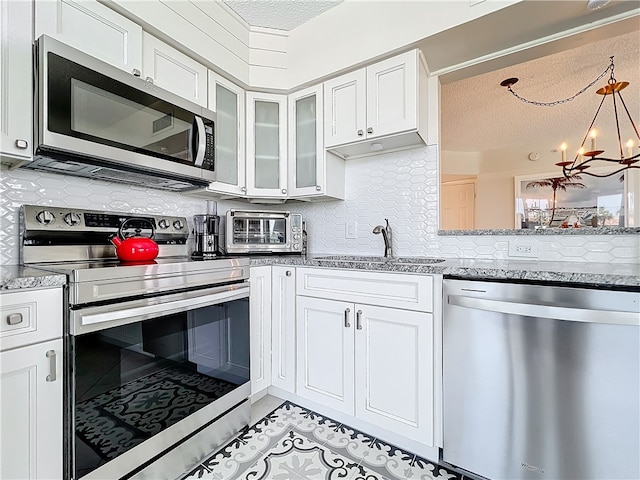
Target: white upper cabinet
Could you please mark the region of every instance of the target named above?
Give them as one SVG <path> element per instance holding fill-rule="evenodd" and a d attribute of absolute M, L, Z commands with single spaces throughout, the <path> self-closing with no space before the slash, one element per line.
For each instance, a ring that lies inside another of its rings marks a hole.
<path fill-rule="evenodd" d="M 234 196 L 244 196 L 246 192 L 245 153 L 245 93 L 243 89 L 210 70 L 208 74 L 209 109 L 216 112 L 216 139 L 215 162 L 216 180 L 207 187 L 208 192 L 227 194 Z"/>
<path fill-rule="evenodd" d="M 353 158 L 373 154 L 382 151 L 393 151 L 425 144 L 426 134 L 427 98 L 427 76 L 425 66 L 417 49 L 328 81 L 324 83 L 325 105 L 325 147 L 344 158 Z"/>
<path fill-rule="evenodd" d="M 142 77 L 167 90 L 206 108 L 207 104 L 207 68 L 174 48 L 143 31 L 143 62 Z"/>
<path fill-rule="evenodd" d="M 35 37 L 46 34 L 126 71 L 139 75 L 142 70 L 142 27 L 122 16 L 111 9 L 95 0 L 85 0 L 79 1 L 67 0 L 35 1 Z"/>
<path fill-rule="evenodd" d="M 247 184 L 247 195 L 251 197 L 286 199 L 288 195 L 287 186 L 287 97 L 283 95 L 252 92 L 247 92 Z"/>
<path fill-rule="evenodd" d="M 3 164 L 14 165 L 31 159 L 33 148 L 32 142 L 33 114 L 32 70 L 32 12 L 33 4 L 28 1 L 1 1 L 0 6 L 0 50 L 0 90 L 1 94 L 0 109 L 0 156 Z"/>
<path fill-rule="evenodd" d="M 288 115 L 289 125 L 289 197 L 307 200 L 330 198 L 344 199 L 344 160 L 324 151 L 323 85 L 317 85 L 289 95 L 288 102 L 289 111 Z"/>

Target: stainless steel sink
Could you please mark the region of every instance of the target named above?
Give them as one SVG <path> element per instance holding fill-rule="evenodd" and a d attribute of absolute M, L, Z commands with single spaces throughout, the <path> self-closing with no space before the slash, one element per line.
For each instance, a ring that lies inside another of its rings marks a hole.
<path fill-rule="evenodd" d="M 392 260 L 392 263 L 396 264 L 417 265 L 433 264 L 440 263 L 445 261 L 445 259 L 437 258 L 413 257 L 399 257 Z"/>
<path fill-rule="evenodd" d="M 329 255 L 327 256 L 316 257 L 312 259 L 321 262 L 333 262 L 356 263 L 392 264 L 403 265 L 424 265 L 440 263 L 445 261 L 445 259 L 437 258 L 415 257 L 394 257 L 372 256 L 335 255 Z"/>
<path fill-rule="evenodd" d="M 379 256 L 363 256 L 341 255 L 330 255 L 328 256 L 315 257 L 311 260 L 320 261 L 334 262 L 355 263 L 377 263 L 381 264 L 386 263 L 393 260 L 390 258 Z"/>

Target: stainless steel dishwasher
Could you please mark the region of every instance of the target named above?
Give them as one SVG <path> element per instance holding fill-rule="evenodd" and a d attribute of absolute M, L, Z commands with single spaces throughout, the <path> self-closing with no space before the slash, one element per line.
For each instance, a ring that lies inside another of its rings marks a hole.
<path fill-rule="evenodd" d="M 543 480 L 577 479 L 640 479 L 640 292 L 444 279 L 443 411 L 444 427 L 443 460 L 449 464 L 492 480 L 538 479 Z"/>

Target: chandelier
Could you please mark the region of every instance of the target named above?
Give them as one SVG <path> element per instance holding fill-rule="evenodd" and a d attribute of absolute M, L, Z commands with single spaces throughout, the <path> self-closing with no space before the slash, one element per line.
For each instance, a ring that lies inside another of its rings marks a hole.
<path fill-rule="evenodd" d="M 595 92 L 603 97 L 600 103 L 583 139 L 577 154 L 573 160 L 566 160 L 566 144 L 561 145 L 562 161 L 555 164 L 562 168 L 563 175 L 567 178 L 577 174 L 588 175 L 601 178 L 608 177 L 629 169 L 640 169 L 640 152 L 634 155 L 633 150 L 635 145 L 633 139 L 623 143 L 620 130 L 620 120 L 619 113 L 623 112 L 622 119 L 626 115 L 638 140 L 638 146 L 640 146 L 640 133 L 620 92 L 628 86 L 629 82 L 617 82 L 614 73 L 614 57 L 610 56 L 610 66 L 591 83 L 572 96 L 561 100 L 550 102 L 540 102 L 528 100 L 518 94 L 511 88 L 519 79 L 511 78 L 502 81 L 500 85 L 507 88 L 510 93 L 523 102 L 539 106 L 553 106 L 569 102 L 588 89 L 610 72 L 610 77 L 607 84 Z M 593 128 L 597 118 L 607 98 L 611 98 L 611 102 L 615 119 L 615 130 L 617 134 L 618 150 L 619 156 L 612 158 L 601 156 L 605 150 L 596 150 L 596 133 Z M 588 171 L 591 166 L 606 166 L 615 165 L 612 171 L 604 173 Z M 585 145 L 589 137 L 591 139 L 589 151 L 585 151 Z"/>

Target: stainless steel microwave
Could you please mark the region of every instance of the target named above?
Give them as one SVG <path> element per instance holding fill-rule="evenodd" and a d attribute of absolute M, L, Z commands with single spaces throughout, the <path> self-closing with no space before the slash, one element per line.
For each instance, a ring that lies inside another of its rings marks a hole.
<path fill-rule="evenodd" d="M 47 36 L 37 39 L 35 54 L 36 86 L 35 104 L 36 134 L 34 161 L 27 163 L 24 167 L 79 176 L 89 177 L 178 191 L 205 186 L 215 180 L 215 146 L 216 114 L 198 105 Z"/>
<path fill-rule="evenodd" d="M 303 248 L 303 228 L 302 215 L 285 211 L 278 212 L 276 211 L 256 210 L 249 211 L 232 209 L 226 212 L 226 225 L 225 232 L 226 250 L 228 254 L 246 254 L 301 253 Z"/>

